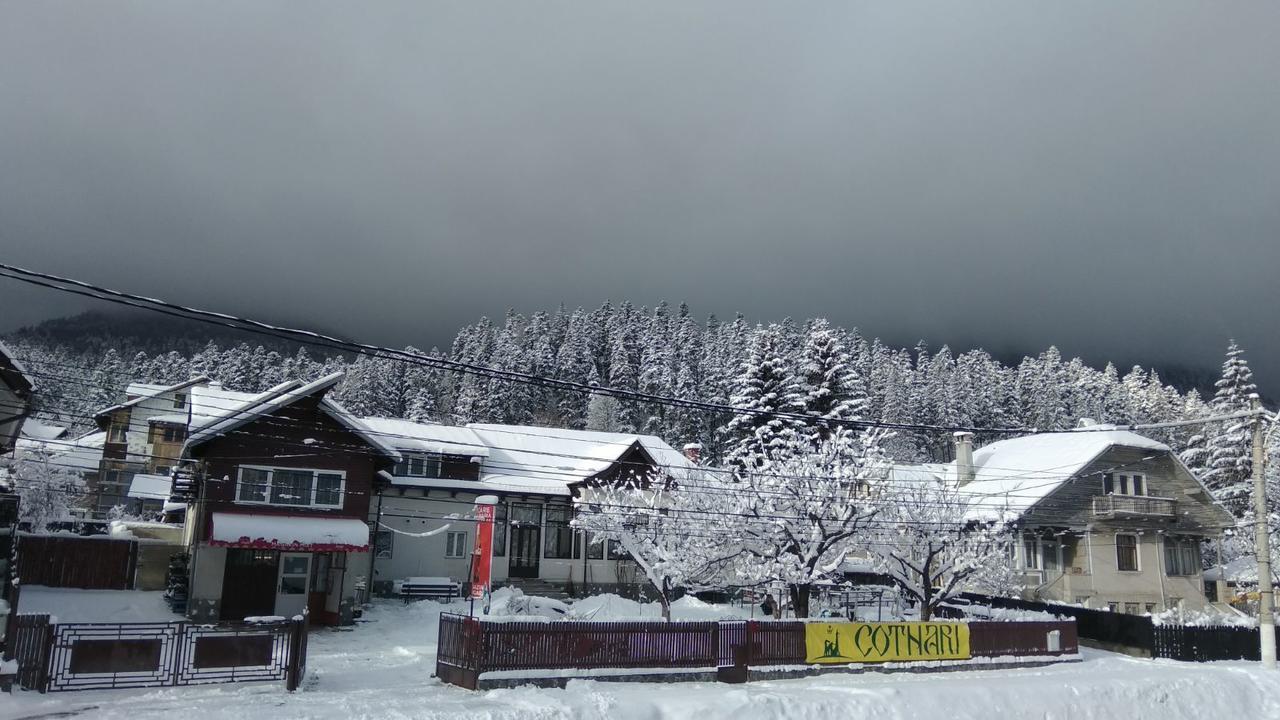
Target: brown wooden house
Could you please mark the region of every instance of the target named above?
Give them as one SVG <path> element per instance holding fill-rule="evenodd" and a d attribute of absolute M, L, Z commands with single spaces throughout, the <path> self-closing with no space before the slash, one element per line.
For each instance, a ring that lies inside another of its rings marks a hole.
<path fill-rule="evenodd" d="M 312 623 L 346 624 L 352 621 L 357 589 L 367 578 L 369 543 L 367 519 L 375 473 L 392 468 L 401 456 L 325 394 L 343 377 L 338 373 L 307 384 L 294 381 L 280 385 L 191 432 L 181 453 L 194 481 L 186 519 L 188 544 L 191 549 L 189 616 L 200 621 L 237 621 L 250 616 L 294 616 L 309 608 Z"/>

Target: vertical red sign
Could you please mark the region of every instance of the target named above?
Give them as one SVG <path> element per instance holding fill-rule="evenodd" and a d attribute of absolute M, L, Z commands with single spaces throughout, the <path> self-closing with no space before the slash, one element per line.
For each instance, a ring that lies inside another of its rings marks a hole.
<path fill-rule="evenodd" d="M 473 553 L 470 598 L 482 598 L 489 588 L 491 583 L 491 572 L 493 537 L 493 529 L 495 509 L 495 505 L 477 503 L 475 507 L 476 529 L 476 540 Z"/>

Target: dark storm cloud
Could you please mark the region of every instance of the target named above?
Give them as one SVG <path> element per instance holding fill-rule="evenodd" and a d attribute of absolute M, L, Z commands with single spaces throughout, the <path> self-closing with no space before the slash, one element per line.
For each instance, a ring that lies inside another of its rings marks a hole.
<path fill-rule="evenodd" d="M 16 0 L 0 5 L 0 240 L 6 260 L 195 304 L 309 323 L 382 343 L 440 344 L 478 315 L 623 299 L 689 301 L 698 313 L 742 311 L 758 321 L 821 315 L 904 344 L 917 339 L 1027 350 L 1056 343 L 1068 354 L 1148 364 L 1216 363 L 1230 334 L 1245 344 L 1262 381 L 1280 382 L 1276 276 L 1280 261 L 1280 46 L 1274 40 L 1280 9 L 1275 3 L 1092 2 L 1066 3 L 427 2 L 345 3 L 44 2 Z M 66 311 L 67 305 L 3 281 L 3 327 Z"/>

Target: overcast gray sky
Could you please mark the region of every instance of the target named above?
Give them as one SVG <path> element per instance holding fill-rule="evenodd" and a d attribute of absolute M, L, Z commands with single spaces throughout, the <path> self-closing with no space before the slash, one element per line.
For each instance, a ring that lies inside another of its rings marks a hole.
<path fill-rule="evenodd" d="M 1065 353 L 1147 364 L 1217 364 L 1231 334 L 1245 346 L 1261 381 L 1280 384 L 1280 41 L 1280 4 L 1272 2 L 938 2 L 554 1 L 234 2 L 0 0 L 0 255 L 7 261 L 201 306 L 306 323 L 374 342 L 447 344 L 457 326 L 487 314 L 616 300 L 689 302 L 698 314 L 744 312 L 754 321 L 821 315 L 896 342 L 1039 349 L 1055 342 Z M 0 279 L 0 330 L 74 310 L 69 302 Z"/>

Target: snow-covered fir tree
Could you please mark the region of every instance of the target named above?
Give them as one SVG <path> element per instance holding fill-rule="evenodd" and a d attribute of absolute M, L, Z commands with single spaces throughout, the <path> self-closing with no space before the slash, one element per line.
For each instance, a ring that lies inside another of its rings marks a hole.
<path fill-rule="evenodd" d="M 1252 439 L 1249 419 L 1243 418 L 1213 424 L 1207 431 L 1208 462 L 1205 480 L 1213 494 L 1236 515 L 1241 517 L 1248 507 L 1251 488 L 1250 481 L 1252 465 Z M 1212 411 L 1216 416 L 1250 410 L 1252 396 L 1258 392 L 1242 349 L 1232 340 L 1229 345 L 1222 369 L 1222 376 L 1215 384 L 1216 392 L 1211 404 Z"/>
<path fill-rule="evenodd" d="M 795 413 L 804 410 L 804 396 L 802 387 L 795 375 L 787 349 L 784 329 L 779 324 L 755 330 L 749 352 L 738 374 L 729 404 L 752 412 L 741 412 L 733 417 L 726 427 L 725 434 L 730 444 L 726 457 L 729 465 L 743 469 L 758 468 L 783 459 L 797 451 L 805 428 L 800 422 L 770 413 Z"/>

